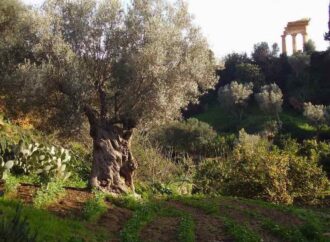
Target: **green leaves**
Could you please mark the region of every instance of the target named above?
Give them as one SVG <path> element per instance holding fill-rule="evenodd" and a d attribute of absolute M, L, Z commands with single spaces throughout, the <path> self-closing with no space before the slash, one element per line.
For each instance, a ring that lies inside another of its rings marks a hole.
<path fill-rule="evenodd" d="M 2 176 L 15 166 L 25 174 L 35 174 L 43 178 L 47 182 L 53 180 L 65 180 L 70 177 L 71 173 L 67 171 L 68 164 L 69 164 L 72 158 L 70 151 L 61 147 L 49 146 L 37 143 L 31 143 L 25 144 L 21 140 L 18 145 L 3 145 L 4 148 L 1 149 L 0 156 L 0 175 Z M 9 155 L 10 154 L 10 159 L 4 157 Z"/>

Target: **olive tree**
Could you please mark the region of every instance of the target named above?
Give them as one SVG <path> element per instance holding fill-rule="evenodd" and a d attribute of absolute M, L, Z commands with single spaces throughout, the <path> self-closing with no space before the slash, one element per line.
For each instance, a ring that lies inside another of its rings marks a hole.
<path fill-rule="evenodd" d="M 180 115 L 180 110 L 190 102 L 197 102 L 197 98 L 216 83 L 213 59 L 206 40 L 198 27 L 194 26 L 186 4 L 182 0 L 173 4 L 164 0 L 134 0 L 125 8 L 119 0 L 48 0 L 39 12 L 38 30 L 37 35 L 40 41 L 32 47 L 34 60 L 28 60 L 19 66 L 14 79 L 20 86 L 18 99 L 43 114 L 44 119 L 57 125 L 61 128 L 79 129 L 86 116 L 90 126 L 90 134 L 93 140 L 93 162 L 90 182 L 90 186 L 111 192 L 119 193 L 128 191 L 130 186 L 134 191 L 132 176 L 138 165 L 131 151 L 131 142 L 134 129 L 176 118 Z"/>
<path fill-rule="evenodd" d="M 317 131 L 317 135 L 318 137 L 321 128 L 325 123 L 326 122 L 327 112 L 326 106 L 322 105 L 314 105 L 310 102 L 306 103 L 304 103 L 304 108 L 303 115 L 307 118 L 310 123 L 316 127 Z"/>
<path fill-rule="evenodd" d="M 279 121 L 279 114 L 282 110 L 283 99 L 283 95 L 281 90 L 275 83 L 267 85 L 263 86 L 262 85 L 260 92 L 255 94 L 255 98 L 258 104 L 260 109 L 264 112 L 273 115 L 275 115 L 278 121 Z"/>
<path fill-rule="evenodd" d="M 251 83 L 239 83 L 236 81 L 231 82 L 231 83 L 219 88 L 218 93 L 218 100 L 223 107 L 233 112 L 238 115 L 239 119 L 240 121 L 243 115 L 244 109 L 247 105 L 249 97 L 253 94 L 253 84 Z"/>
<path fill-rule="evenodd" d="M 34 29 L 34 20 L 33 13 L 18 0 L 1 0 L 0 3 L 0 72 L 1 76 L 0 81 L 0 97 L 13 90 L 7 87 L 9 83 L 5 83 L 4 79 L 15 71 L 18 63 L 22 62 L 26 58 L 31 57 L 31 49 L 33 46 L 35 40 Z"/>

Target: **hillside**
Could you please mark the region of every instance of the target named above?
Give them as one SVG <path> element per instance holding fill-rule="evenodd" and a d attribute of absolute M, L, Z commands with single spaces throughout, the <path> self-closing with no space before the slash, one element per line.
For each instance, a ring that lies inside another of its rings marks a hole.
<path fill-rule="evenodd" d="M 241 121 L 240 121 L 221 107 L 219 104 L 212 104 L 206 111 L 202 113 L 194 116 L 201 121 L 208 123 L 220 133 L 229 133 L 229 134 L 238 132 L 240 129 L 244 128 L 247 132 L 252 133 L 256 133 L 262 131 L 266 126 L 268 122 L 274 120 L 273 118 L 267 115 L 260 111 L 258 107 L 250 107 L 245 110 L 245 114 Z M 295 138 L 300 140 L 305 139 L 310 139 L 315 137 L 317 132 L 316 127 L 310 124 L 305 117 L 303 117 L 301 113 L 296 112 L 292 110 L 284 110 L 280 115 L 280 119 L 282 123 L 282 128 L 281 132 L 284 134 L 288 134 Z M 330 138 L 330 128 L 325 126 L 321 129 L 320 137 L 326 139 Z"/>
<path fill-rule="evenodd" d="M 254 200 L 226 197 L 206 197 L 202 196 L 188 197 L 161 197 L 150 200 L 136 199 L 129 197 L 114 198 L 104 195 L 104 202 L 96 203 L 92 194 L 86 191 L 71 188 L 67 188 L 64 195 L 60 199 L 41 210 L 32 207 L 33 198 L 36 194 L 37 187 L 29 185 L 20 185 L 16 194 L 11 194 L 10 198 L 0 198 L 0 211 L 5 217 L 10 218 L 14 215 L 17 204 L 13 199 L 23 202 L 21 216 L 26 217 L 31 231 L 37 232 L 37 241 L 156 241 L 284 241 L 330 241 L 330 218 L 327 212 L 314 211 L 290 206 L 276 205 Z M 13 226 L 7 223 L 8 227 Z M 94 216 L 89 216 L 92 212 Z"/>

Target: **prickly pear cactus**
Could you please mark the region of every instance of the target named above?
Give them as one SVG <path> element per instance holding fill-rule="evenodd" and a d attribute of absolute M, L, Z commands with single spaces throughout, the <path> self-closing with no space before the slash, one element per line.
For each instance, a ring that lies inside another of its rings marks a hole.
<path fill-rule="evenodd" d="M 71 159 L 71 156 L 69 150 L 62 148 L 58 148 L 54 146 L 47 146 L 37 143 L 31 143 L 27 145 L 23 145 L 23 144 L 19 146 L 16 154 L 15 165 L 19 167 L 27 174 L 36 174 L 45 176 L 51 179 L 57 179 L 66 180 L 72 174 L 66 170 L 67 166 Z"/>
<path fill-rule="evenodd" d="M 14 162 L 13 160 L 5 161 L 4 160 L 0 155 L 0 179 L 6 179 L 7 176 L 10 171 L 10 169 L 14 166 Z"/>
<path fill-rule="evenodd" d="M 14 165 L 14 160 L 10 158 L 12 158 L 14 157 L 11 151 L 12 147 L 12 145 L 9 145 L 7 141 L 3 139 L 1 139 L 0 142 L 0 179 L 5 179 L 10 171 L 10 170 Z"/>

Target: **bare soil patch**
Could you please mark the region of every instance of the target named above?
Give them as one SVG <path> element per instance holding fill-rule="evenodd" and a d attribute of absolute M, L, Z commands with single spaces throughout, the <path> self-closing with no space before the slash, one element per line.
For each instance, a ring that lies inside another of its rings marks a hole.
<path fill-rule="evenodd" d="M 37 191 L 40 187 L 40 186 L 35 185 L 31 184 L 27 184 L 23 183 L 25 184 L 21 184 L 17 187 L 17 191 L 15 197 L 16 198 L 26 204 L 32 204 Z"/>
<path fill-rule="evenodd" d="M 120 233 L 127 221 L 132 217 L 133 213 L 132 211 L 128 209 L 115 206 L 113 204 L 107 203 L 108 207 L 109 207 L 106 213 L 102 215 L 95 225 L 90 225 L 93 226 L 101 226 L 101 227 L 106 229 L 109 233 L 111 233 L 114 238 L 110 241 L 115 242 L 120 241 Z"/>
<path fill-rule="evenodd" d="M 171 217 L 158 217 L 150 223 L 144 227 L 140 234 L 141 241 L 142 240 L 148 242 L 152 242 L 156 241 L 163 242 L 173 242 L 178 241 L 178 231 L 180 219 L 179 218 Z"/>
<path fill-rule="evenodd" d="M 69 217 L 72 218 L 80 218 L 82 213 L 82 210 L 86 201 L 92 198 L 93 194 L 91 193 L 86 189 L 70 188 L 66 188 L 66 191 L 65 196 L 56 202 L 51 204 L 46 208 L 51 212 L 52 212 L 58 216 L 65 218 Z"/>

